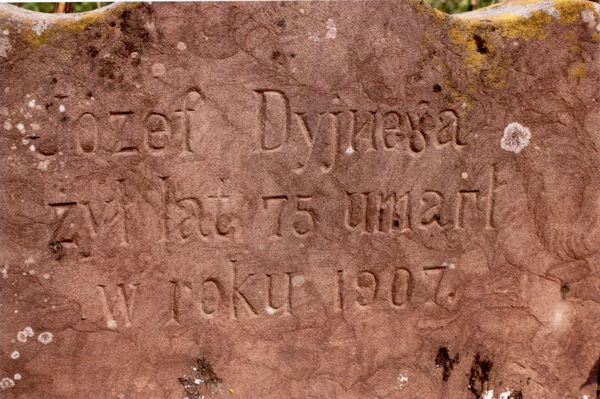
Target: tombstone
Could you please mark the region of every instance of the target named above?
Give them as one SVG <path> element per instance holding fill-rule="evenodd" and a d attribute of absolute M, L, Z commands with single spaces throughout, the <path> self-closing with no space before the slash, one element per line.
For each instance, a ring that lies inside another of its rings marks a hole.
<path fill-rule="evenodd" d="M 366 2 L 170 3 L 114 5 L 81 15 L 42 15 L 4 5 L 0 6 L 0 241 L 0 396 L 4 398 L 451 398 L 596 398 L 600 333 L 600 217 L 599 9 L 596 3 L 582 0 L 507 3 L 456 16 L 444 15 L 417 1 L 378 1 Z"/>

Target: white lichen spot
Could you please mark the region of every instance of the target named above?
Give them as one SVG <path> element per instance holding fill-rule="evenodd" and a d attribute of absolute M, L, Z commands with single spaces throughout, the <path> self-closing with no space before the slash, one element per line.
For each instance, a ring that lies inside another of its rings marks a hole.
<path fill-rule="evenodd" d="M 131 53 L 130 56 L 130 57 L 134 59 L 138 57 L 139 55 L 139 53 L 135 51 Z"/>
<path fill-rule="evenodd" d="M 8 265 L 4 265 L 0 271 L 1 274 L 3 279 L 7 279 L 8 277 L 8 270 L 9 266 Z"/>
<path fill-rule="evenodd" d="M 34 99 L 33 99 L 28 102 L 28 106 L 31 108 L 35 108 L 36 104 L 36 100 Z"/>
<path fill-rule="evenodd" d="M 15 385 L 14 381 L 10 378 L 6 377 L 1 380 L 0 381 L 0 389 L 4 390 L 7 389 L 13 388 Z"/>
<path fill-rule="evenodd" d="M 185 43 L 180 41 L 180 42 L 177 43 L 177 49 L 181 51 L 185 51 L 187 49 L 187 45 Z"/>
<path fill-rule="evenodd" d="M 313 41 L 315 42 L 319 42 L 320 40 L 319 35 L 316 33 L 310 33 L 309 32 L 308 39 Z"/>
<path fill-rule="evenodd" d="M 40 125 L 37 123 L 31 123 L 30 125 L 33 130 L 36 131 L 40 130 Z"/>
<path fill-rule="evenodd" d="M 19 331 L 17 334 L 17 341 L 21 342 L 22 343 L 26 343 L 28 338 L 25 332 L 23 331 Z"/>
<path fill-rule="evenodd" d="M 201 379 L 195 379 L 194 382 L 194 384 L 199 385 L 203 383 L 204 381 Z"/>
<path fill-rule="evenodd" d="M 346 149 L 345 154 L 350 156 L 351 155 L 356 151 L 351 147 L 353 146 L 350 146 Z"/>
<path fill-rule="evenodd" d="M 583 395 L 581 399 L 590 399 L 589 395 Z"/>
<path fill-rule="evenodd" d="M 500 392 L 499 399 L 509 399 L 512 392 L 510 389 L 507 389 L 507 390 L 501 393 Z"/>
<path fill-rule="evenodd" d="M 462 172 L 461 177 L 463 179 L 467 179 L 468 177 L 468 173 L 466 172 Z"/>
<path fill-rule="evenodd" d="M 3 128 L 8 131 L 10 131 L 12 128 L 12 122 L 11 124 L 10 120 L 6 120 L 3 125 Z"/>
<path fill-rule="evenodd" d="M 41 343 L 45 345 L 49 344 L 52 342 L 53 338 L 53 334 L 49 332 L 43 332 L 38 335 L 37 340 Z"/>
<path fill-rule="evenodd" d="M 26 335 L 28 337 L 32 337 L 34 336 L 34 332 L 32 328 L 28 326 L 26 327 L 25 327 L 23 331 Z"/>
<path fill-rule="evenodd" d="M 35 258 L 34 260 L 33 256 L 29 256 L 24 262 L 27 266 L 28 265 L 35 263 Z"/>
<path fill-rule="evenodd" d="M 7 57 L 10 50 L 11 50 L 12 46 L 11 47 L 10 41 L 8 37 L 0 37 L 0 56 L 3 57 Z"/>
<path fill-rule="evenodd" d="M 544 7 L 544 11 L 549 15 L 557 19 L 560 17 L 560 13 L 555 7 L 551 6 L 547 7 Z"/>
<path fill-rule="evenodd" d="M 265 307 L 265 309 L 266 313 L 270 315 L 274 315 L 276 313 L 276 309 L 269 306 Z"/>
<path fill-rule="evenodd" d="M 40 161 L 37 165 L 37 169 L 41 171 L 47 171 L 48 169 L 50 160 L 43 160 L 45 161 Z"/>
<path fill-rule="evenodd" d="M 146 22 L 144 25 L 145 28 L 150 32 L 154 32 L 156 30 L 155 26 L 153 22 Z"/>
<path fill-rule="evenodd" d="M 59 112 L 64 113 L 66 110 L 65 106 L 62 104 L 60 104 L 59 109 L 58 107 Z"/>
<path fill-rule="evenodd" d="M 21 374 L 17 373 L 15 374 L 14 375 L 13 379 L 17 381 L 22 379 L 22 378 Z"/>
<path fill-rule="evenodd" d="M 23 138 L 21 142 L 22 142 L 23 145 L 27 145 L 29 143 L 29 139 Z"/>
<path fill-rule="evenodd" d="M 10 32 L 9 31 L 8 29 L 4 29 L 2 32 L 3 35 L 8 36 Z"/>
<path fill-rule="evenodd" d="M 51 277 L 50 276 L 48 273 L 44 273 L 46 274 L 43 274 L 43 277 L 46 281 L 47 280 Z"/>
<path fill-rule="evenodd" d="M 482 397 L 481 395 L 481 399 L 493 399 L 494 397 L 494 390 L 492 389 L 490 390 L 484 391 Z"/>
<path fill-rule="evenodd" d="M 531 133 L 529 129 L 516 122 L 511 122 L 513 123 L 508 124 L 504 130 L 502 139 L 501 140 L 501 148 L 507 151 L 510 151 L 516 154 L 520 153 L 529 143 L 531 137 Z"/>
<path fill-rule="evenodd" d="M 17 351 L 13 351 L 10 356 L 11 358 L 11 359 L 15 360 L 19 358 L 20 357 L 20 353 Z"/>
<path fill-rule="evenodd" d="M 107 328 L 112 329 L 116 329 L 118 325 L 116 320 L 112 319 L 114 320 L 111 320 L 107 321 Z"/>
<path fill-rule="evenodd" d="M 31 28 L 34 33 L 38 36 L 41 36 L 45 31 L 48 27 L 48 22 L 43 20 L 39 20 L 39 21 L 34 22 Z"/>
<path fill-rule="evenodd" d="M 35 147 L 32 143 L 32 145 L 30 145 L 29 150 L 33 152 L 34 150 L 35 152 Z"/>
<path fill-rule="evenodd" d="M 405 374 L 400 374 L 397 378 L 398 383 L 398 387 L 401 389 L 405 387 L 407 382 L 408 382 L 408 376 Z"/>
<path fill-rule="evenodd" d="M 292 286 L 295 287 L 299 287 L 303 285 L 305 281 L 305 280 L 302 276 L 296 275 L 292 277 Z"/>
<path fill-rule="evenodd" d="M 22 123 L 18 123 L 16 126 L 17 130 L 19 130 L 19 132 L 24 133 L 25 133 L 26 130 L 24 124 Z"/>
<path fill-rule="evenodd" d="M 154 63 L 151 68 L 152 75 L 155 77 L 159 77 L 164 75 L 166 73 L 166 69 L 163 63 Z"/>
<path fill-rule="evenodd" d="M 581 17 L 584 23 L 594 22 L 595 20 L 595 12 L 590 9 L 586 9 L 581 12 Z"/>
<path fill-rule="evenodd" d="M 326 33 L 325 37 L 328 39 L 335 39 L 337 34 L 337 29 L 334 21 L 331 18 L 327 20 L 326 25 Z"/>

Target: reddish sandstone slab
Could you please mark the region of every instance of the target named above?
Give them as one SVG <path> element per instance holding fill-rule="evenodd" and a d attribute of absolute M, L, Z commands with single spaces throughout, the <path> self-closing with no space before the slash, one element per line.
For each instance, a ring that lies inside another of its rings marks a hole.
<path fill-rule="evenodd" d="M 14 398 L 572 398 L 595 397 L 600 336 L 599 197 L 600 193 L 598 49 L 600 16 L 592 1 L 515 2 L 456 17 L 443 16 L 421 4 L 404 1 L 367 2 L 229 3 L 122 5 L 78 16 L 37 15 L 3 5 L 0 15 L 0 204 L 0 397 Z"/>

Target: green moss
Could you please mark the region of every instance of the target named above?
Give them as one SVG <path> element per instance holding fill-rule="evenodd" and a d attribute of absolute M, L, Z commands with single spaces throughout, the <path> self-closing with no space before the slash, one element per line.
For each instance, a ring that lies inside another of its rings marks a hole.
<path fill-rule="evenodd" d="M 138 7 L 140 3 L 123 3 L 105 10 L 85 14 L 78 16 L 68 16 L 54 20 L 46 19 L 47 26 L 42 29 L 40 34 L 33 30 L 40 23 L 39 19 L 28 18 L 23 21 L 22 37 L 25 43 L 34 48 L 43 44 L 56 35 L 67 32 L 73 33 L 82 32 L 90 26 L 106 24 L 107 19 L 111 17 L 115 17 L 125 9 Z"/>

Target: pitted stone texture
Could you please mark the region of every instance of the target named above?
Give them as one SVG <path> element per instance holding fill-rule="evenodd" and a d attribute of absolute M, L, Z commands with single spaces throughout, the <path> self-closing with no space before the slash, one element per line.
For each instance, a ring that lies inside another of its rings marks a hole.
<path fill-rule="evenodd" d="M 599 16 L 595 3 L 582 1 L 514 2 L 455 17 L 444 16 L 420 4 L 397 0 L 365 2 L 182 3 L 117 5 L 79 16 L 39 15 L 2 5 L 0 20 L 0 397 L 5 398 L 482 398 L 595 398 L 600 336 L 600 137 L 598 66 Z"/>

